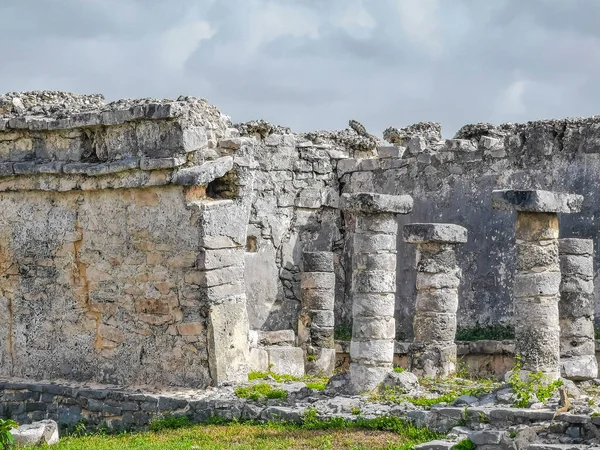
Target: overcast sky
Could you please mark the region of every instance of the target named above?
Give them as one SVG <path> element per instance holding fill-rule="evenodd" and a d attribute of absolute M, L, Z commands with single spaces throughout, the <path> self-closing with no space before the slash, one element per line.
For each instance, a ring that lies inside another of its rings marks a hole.
<path fill-rule="evenodd" d="M 102 93 L 110 100 L 125 97 L 177 98 L 181 93 L 206 98 L 237 122 L 260 118 L 301 131 L 345 128 L 350 117 L 363 123 L 370 132 L 378 134 L 388 126 L 404 126 L 423 120 L 440 121 L 448 138 L 464 123 L 483 122 L 501 123 L 570 116 L 587 116 L 600 113 L 600 0 L 0 0 L 0 92 L 42 89 L 65 90 L 81 93 Z"/>

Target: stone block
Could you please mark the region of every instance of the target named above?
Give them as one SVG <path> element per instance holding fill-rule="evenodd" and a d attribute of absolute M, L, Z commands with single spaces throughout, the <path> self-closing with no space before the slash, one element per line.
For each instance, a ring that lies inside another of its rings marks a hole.
<path fill-rule="evenodd" d="M 206 185 L 212 181 L 223 176 L 228 172 L 233 169 L 233 157 L 229 156 L 225 156 L 211 161 L 207 161 L 200 165 L 187 168 L 179 169 L 173 176 L 172 182 L 177 185 L 192 186 L 197 186 Z"/>
<path fill-rule="evenodd" d="M 459 301 L 457 289 L 446 289 L 421 290 L 417 292 L 415 306 L 417 311 L 425 311 L 438 312 L 442 313 L 447 312 L 455 313 L 457 310 Z"/>
<path fill-rule="evenodd" d="M 542 241 L 548 245 L 540 245 L 539 241 L 533 242 L 521 241 L 517 243 L 517 271 L 526 272 L 540 272 L 548 270 L 558 271 L 559 267 L 559 257 L 557 241 L 555 240 Z"/>
<path fill-rule="evenodd" d="M 419 272 L 416 278 L 416 284 L 417 290 L 438 289 L 456 289 L 460 284 L 460 277 L 455 273 L 433 273 L 435 274 Z"/>
<path fill-rule="evenodd" d="M 430 243 L 426 244 L 418 244 L 418 252 L 417 271 L 427 273 L 450 273 L 459 274 L 460 272 L 458 266 L 453 244 L 447 244 Z"/>
<path fill-rule="evenodd" d="M 293 330 L 290 329 L 286 330 L 266 331 L 258 330 L 258 341 L 259 345 L 264 346 L 294 346 L 296 343 L 296 336 Z"/>
<path fill-rule="evenodd" d="M 394 350 L 394 339 L 378 340 L 367 340 L 361 341 L 353 339 L 350 345 L 350 354 L 351 360 L 356 362 L 361 361 L 365 361 L 371 363 L 387 363 L 391 364 L 393 360 Z"/>
<path fill-rule="evenodd" d="M 587 338 L 592 340 L 594 336 L 594 323 L 590 316 L 586 317 L 582 317 L 570 319 L 560 319 L 561 336 L 566 340 L 574 338 Z"/>
<path fill-rule="evenodd" d="M 340 208 L 350 212 L 370 214 L 386 213 L 395 214 L 407 214 L 412 211 L 413 203 L 412 197 L 408 195 L 391 195 L 372 193 L 366 193 L 362 193 L 346 194 L 342 194 L 340 201 Z"/>
<path fill-rule="evenodd" d="M 575 194 L 558 193 L 540 190 L 496 190 L 492 192 L 492 206 L 497 209 L 512 210 L 527 212 L 550 213 L 573 213 L 580 212 L 583 202 L 583 196 Z"/>
<path fill-rule="evenodd" d="M 391 217 L 387 215 L 367 215 L 359 214 L 356 218 L 356 232 L 372 232 L 397 235 L 398 225 L 394 217 Z"/>
<path fill-rule="evenodd" d="M 415 314 L 413 327 L 414 331 L 414 340 L 420 342 L 453 342 L 456 334 L 456 313 L 426 313 L 419 311 Z"/>
<path fill-rule="evenodd" d="M 396 252 L 396 236 L 393 234 L 371 234 L 355 233 L 353 242 L 354 244 L 353 251 L 356 253 L 371 253 L 392 252 Z"/>
<path fill-rule="evenodd" d="M 402 158 L 403 154 L 406 149 L 405 147 L 395 146 L 378 146 L 377 149 L 377 153 L 379 158 Z"/>
<path fill-rule="evenodd" d="M 35 423 L 22 425 L 17 428 L 10 431 L 14 439 L 15 443 L 18 447 L 36 447 L 44 445 L 53 445 L 59 442 L 58 424 L 52 420 L 43 420 Z"/>
<path fill-rule="evenodd" d="M 592 317 L 594 314 L 594 296 L 593 292 L 569 291 L 564 291 L 561 285 L 561 290 L 559 306 L 559 313 L 561 318 L 568 319 L 583 317 Z"/>
<path fill-rule="evenodd" d="M 561 281 L 560 290 L 562 294 L 569 292 L 589 294 L 594 292 L 594 283 L 593 279 L 586 280 L 579 276 L 572 276 L 563 273 Z"/>
<path fill-rule="evenodd" d="M 261 348 L 250 348 L 249 355 L 249 372 L 265 372 L 269 370 L 268 354 L 266 350 Z"/>
<path fill-rule="evenodd" d="M 320 251 L 318 252 L 303 252 L 303 272 L 333 272 L 334 268 L 333 257 L 333 252 Z"/>
<path fill-rule="evenodd" d="M 352 256 L 354 267 L 361 270 L 380 270 L 394 272 L 396 271 L 396 267 L 397 261 L 396 252 L 376 253 L 366 253 L 358 254 L 355 252 Z"/>
<path fill-rule="evenodd" d="M 554 240 L 558 239 L 559 233 L 559 229 L 558 216 L 553 213 L 536 213 L 520 212 L 517 216 L 515 231 L 515 235 L 517 242 L 517 251 L 519 251 L 519 245 L 521 241 L 539 241 Z"/>
<path fill-rule="evenodd" d="M 332 272 L 301 272 L 301 282 L 300 284 L 302 289 L 325 289 L 327 290 L 333 288 L 335 285 L 335 274 Z"/>
<path fill-rule="evenodd" d="M 199 223 L 200 233 L 200 245 L 209 249 L 238 247 L 246 244 L 246 231 L 248 219 L 248 211 L 242 206 L 230 200 L 219 200 L 215 201 L 206 201 L 194 203 L 198 206 L 200 213 Z M 225 216 L 228 220 L 222 220 Z"/>
<path fill-rule="evenodd" d="M 453 224 L 437 223 L 414 223 L 403 226 L 403 238 L 405 242 L 416 244 L 426 243 L 431 242 L 457 244 L 467 242 L 467 229 L 461 226 Z"/>
<path fill-rule="evenodd" d="M 211 376 L 217 385 L 227 382 L 247 382 L 249 353 L 248 338 L 248 332 L 249 328 L 246 301 L 237 303 L 228 303 L 210 306 L 208 310 L 208 347 L 209 363 Z"/>
<path fill-rule="evenodd" d="M 582 255 L 586 255 L 590 256 L 593 255 L 593 239 L 568 238 L 559 239 L 559 254 Z"/>
<path fill-rule="evenodd" d="M 304 366 L 304 353 L 302 349 L 298 347 L 265 347 L 269 357 L 269 367 L 274 373 L 292 375 L 292 376 L 301 377 L 305 375 Z"/>
<path fill-rule="evenodd" d="M 568 379 L 577 381 L 594 379 L 598 377 L 598 364 L 595 354 L 585 355 L 567 358 L 561 358 L 560 362 L 561 376 Z"/>
<path fill-rule="evenodd" d="M 322 328 L 333 328 L 334 324 L 334 314 L 333 310 L 313 310 L 308 312 L 309 316 L 310 314 L 312 324 L 310 325 Z"/>
<path fill-rule="evenodd" d="M 122 172 L 125 171 L 137 169 L 139 168 L 139 158 L 126 158 L 124 159 L 105 163 L 97 164 L 93 165 L 88 168 L 86 172 L 88 176 L 98 176 Z"/>
<path fill-rule="evenodd" d="M 234 247 L 236 248 L 210 249 L 200 248 L 197 260 L 197 268 L 201 270 L 209 270 L 222 268 L 232 266 L 239 266 L 243 264 L 244 260 L 244 247 Z"/>
<path fill-rule="evenodd" d="M 379 270 L 364 270 L 360 271 L 354 271 L 352 283 L 354 292 L 361 293 L 393 293 L 396 289 L 396 273 L 394 272 Z"/>
<path fill-rule="evenodd" d="M 302 289 L 301 291 L 302 305 L 303 309 L 318 310 L 334 310 L 335 292 L 332 286 L 332 289 L 324 290 L 326 289 Z"/>
<path fill-rule="evenodd" d="M 349 373 L 350 373 L 348 389 L 349 393 L 366 393 L 374 391 L 393 369 L 391 362 L 383 365 L 368 365 L 358 364 L 354 362 L 350 362 Z"/>
<path fill-rule="evenodd" d="M 372 339 L 377 340 L 394 339 L 395 335 L 395 321 L 393 316 L 381 317 L 374 317 L 354 316 L 352 329 L 353 339 L 365 340 Z"/>
<path fill-rule="evenodd" d="M 352 313 L 353 317 L 357 317 L 361 316 L 368 317 L 394 316 L 395 306 L 395 293 L 354 293 L 353 296 Z"/>
<path fill-rule="evenodd" d="M 307 375 L 320 376 L 330 376 L 334 373 L 336 360 L 336 351 L 332 348 L 319 348 L 316 354 L 311 355 L 315 358 L 308 359 L 305 361 L 306 373 Z"/>
<path fill-rule="evenodd" d="M 185 154 L 180 156 L 169 157 L 163 158 L 141 158 L 140 163 L 140 169 L 148 171 L 149 170 L 153 170 L 168 169 L 181 166 L 186 163 L 186 158 Z"/>
<path fill-rule="evenodd" d="M 561 276 L 560 272 L 543 272 L 541 273 L 519 273 L 515 276 L 514 291 L 514 295 L 517 297 L 524 297 L 545 296 L 556 295 L 559 291 L 561 280 Z"/>
<path fill-rule="evenodd" d="M 589 279 L 594 276 L 593 259 L 591 256 L 583 255 L 570 255 L 562 254 L 560 257 L 560 267 L 563 274 L 577 275 Z"/>

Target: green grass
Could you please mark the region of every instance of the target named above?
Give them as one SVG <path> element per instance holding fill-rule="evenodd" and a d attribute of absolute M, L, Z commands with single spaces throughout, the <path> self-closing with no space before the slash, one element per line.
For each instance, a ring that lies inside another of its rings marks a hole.
<path fill-rule="evenodd" d="M 395 366 L 393 369 L 394 372 L 398 373 L 402 373 L 408 370 L 404 368 L 399 366 Z"/>
<path fill-rule="evenodd" d="M 169 430 L 182 428 L 190 426 L 191 424 L 189 417 L 185 416 L 177 416 L 169 415 L 169 416 L 158 418 L 152 421 L 149 427 L 150 430 L 156 432 L 165 430 Z"/>
<path fill-rule="evenodd" d="M 327 383 L 327 381 L 315 381 L 313 382 L 306 382 L 306 385 L 308 388 L 316 390 L 321 391 L 325 390 Z"/>
<path fill-rule="evenodd" d="M 52 449 L 59 450 L 186 450 L 194 448 L 209 450 L 226 449 L 249 450 L 324 449 L 373 450 L 409 450 L 417 444 L 440 438 L 442 435 L 426 429 L 417 428 L 396 417 L 382 417 L 370 420 L 358 418 L 356 422 L 335 418 L 324 420 L 317 419 L 315 411 L 308 411 L 305 416 L 304 423 L 299 425 L 280 423 L 257 424 L 253 423 L 234 423 L 215 425 L 196 425 L 172 429 L 167 427 L 158 432 L 134 433 L 114 435 L 94 435 L 64 438 Z"/>
<path fill-rule="evenodd" d="M 235 390 L 235 394 L 240 398 L 244 398 L 257 401 L 263 399 L 283 399 L 287 398 L 287 392 L 284 390 L 274 388 L 270 385 L 266 383 L 262 383 L 246 387 L 240 387 Z"/>
<path fill-rule="evenodd" d="M 301 381 L 301 378 L 290 375 L 284 374 L 278 374 L 270 371 L 266 372 L 254 371 L 256 372 L 249 372 L 248 377 L 249 381 L 260 380 L 267 379 L 270 375 L 275 381 L 280 382 Z"/>
<path fill-rule="evenodd" d="M 492 325 L 484 327 L 479 326 L 468 328 L 459 328 L 456 333 L 456 341 L 498 340 L 507 340 L 514 339 L 514 329 L 511 327 L 500 325 Z"/>

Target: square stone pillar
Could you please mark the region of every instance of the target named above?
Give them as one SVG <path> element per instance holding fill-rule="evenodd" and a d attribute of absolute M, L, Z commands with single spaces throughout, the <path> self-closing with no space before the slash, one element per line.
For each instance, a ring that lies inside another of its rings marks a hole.
<path fill-rule="evenodd" d="M 467 230 L 460 225 L 431 223 L 404 225 L 403 236 L 405 242 L 417 245 L 416 267 L 417 271 L 416 285 L 417 289 L 414 322 L 414 339 L 410 349 L 409 369 L 418 376 L 447 377 L 456 371 L 457 347 L 455 343 L 456 325 L 456 315 L 458 307 L 458 291 L 461 275 L 461 271 L 456 262 L 455 246 L 467 242 Z"/>
<path fill-rule="evenodd" d="M 208 330 L 208 351 L 210 372 L 215 384 L 220 385 L 226 382 L 247 382 L 249 354 L 248 337 L 249 329 L 244 280 L 244 248 L 246 237 L 247 218 L 245 208 L 230 200 L 195 202 L 198 207 L 200 230 L 200 253 L 197 263 L 200 292 L 203 303 L 206 307 Z"/>
<path fill-rule="evenodd" d="M 560 375 L 560 361 L 559 290 L 561 279 L 558 248 L 559 225 L 557 213 L 571 213 L 580 211 L 584 199 L 580 195 L 557 193 L 538 190 L 502 190 L 492 192 L 492 206 L 497 209 L 513 210 L 517 211 L 516 228 L 517 268 L 514 284 L 515 353 L 521 357 L 521 368 L 524 375 L 541 371 L 551 380 L 558 379 Z"/>
<path fill-rule="evenodd" d="M 397 227 L 396 214 L 408 214 L 412 209 L 413 202 L 411 196 L 398 196 L 369 193 L 342 194 L 341 201 L 341 208 L 356 215 L 356 225 L 353 240 L 353 252 L 352 259 L 353 325 L 350 354 L 349 384 L 347 390 L 355 393 L 373 391 L 393 368 L 395 332 L 394 309 L 395 311 Z"/>
<path fill-rule="evenodd" d="M 595 307 L 594 300 L 593 239 L 564 238 L 559 240 L 559 253 L 561 273 L 560 300 L 559 304 L 560 334 L 560 358 L 561 374 L 564 378 L 576 380 L 587 380 L 597 378 L 598 374 L 598 366 L 595 353 L 594 313 Z"/>
<path fill-rule="evenodd" d="M 335 278 L 332 252 L 304 252 L 303 257 L 303 271 L 301 275 L 301 295 L 302 307 L 298 322 L 298 333 L 299 345 L 303 348 L 305 355 L 305 372 L 309 375 L 318 375 L 331 376 L 335 368 L 334 321 Z"/>

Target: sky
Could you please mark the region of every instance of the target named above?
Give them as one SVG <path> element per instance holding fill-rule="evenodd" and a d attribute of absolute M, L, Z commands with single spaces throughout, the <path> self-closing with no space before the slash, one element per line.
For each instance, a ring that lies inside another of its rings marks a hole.
<path fill-rule="evenodd" d="M 572 116 L 588 116 L 600 113 L 600 0 L 0 0 L 0 92 L 46 89 L 86 93 L 103 93 L 108 100 L 137 97 L 176 98 L 181 94 L 205 98 L 237 122 L 261 118 L 300 132 L 321 129 L 344 129 L 352 118 L 364 124 L 369 132 L 379 135 L 388 126 L 402 127 L 421 121 L 441 121 L 445 137 L 451 137 L 463 124 L 480 122 L 503 123 Z"/>

